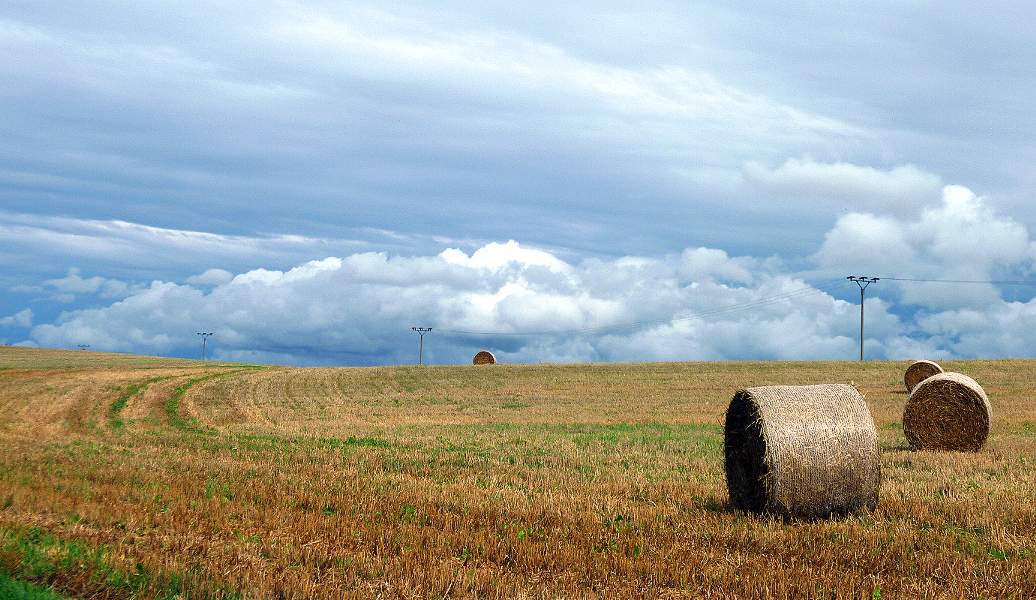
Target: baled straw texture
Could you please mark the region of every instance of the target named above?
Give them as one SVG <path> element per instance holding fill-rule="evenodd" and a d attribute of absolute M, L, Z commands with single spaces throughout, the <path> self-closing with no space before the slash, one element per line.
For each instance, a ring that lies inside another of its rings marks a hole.
<path fill-rule="evenodd" d="M 904 382 L 909 394 L 922 381 L 937 374 L 944 372 L 943 368 L 935 362 L 927 360 L 919 360 L 911 364 L 907 369 L 904 375 Z"/>
<path fill-rule="evenodd" d="M 981 386 L 968 376 L 959 373 L 947 372 L 926 379 L 916 386 L 911 394 L 904 411 L 903 420 L 904 433 L 914 449 L 969 451 L 979 451 L 988 437 L 990 427 L 991 409 L 987 395 Z"/>
<path fill-rule="evenodd" d="M 863 508 L 872 509 L 877 505 L 881 472 L 876 430 L 869 410 L 861 394 L 851 385 L 829 384 L 805 386 L 771 386 L 742 389 L 735 394 L 727 411 L 725 427 L 725 467 L 731 504 L 737 509 L 773 513 L 791 518 L 812 519 L 844 514 Z"/>
<path fill-rule="evenodd" d="M 472 364 L 476 365 L 495 364 L 496 362 L 495 356 L 491 352 L 483 350 L 475 354 L 472 360 Z"/>

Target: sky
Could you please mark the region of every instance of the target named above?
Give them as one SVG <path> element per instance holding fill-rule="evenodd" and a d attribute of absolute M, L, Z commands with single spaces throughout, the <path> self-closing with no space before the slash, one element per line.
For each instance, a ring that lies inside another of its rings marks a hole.
<path fill-rule="evenodd" d="M 918 283 L 891 278 L 1010 282 L 1036 280 L 1036 113 L 1036 45 L 1030 41 L 1036 9 L 1024 3 L 636 3 L 565 3 L 79 2 L 68 5 L 13 1 L 0 8 L 0 343 L 196 357 L 199 331 L 214 331 L 210 353 L 219 359 L 306 365 L 404 364 L 416 360 L 414 325 L 433 327 L 426 346 L 428 362 L 459 364 L 484 347 L 506 362 L 786 359 L 852 359 L 858 351 L 859 290 L 844 279 L 849 273 L 887 278 L 868 289 L 866 350 L 873 359 L 1028 356 L 1036 355 L 1036 286 L 995 283 Z"/>

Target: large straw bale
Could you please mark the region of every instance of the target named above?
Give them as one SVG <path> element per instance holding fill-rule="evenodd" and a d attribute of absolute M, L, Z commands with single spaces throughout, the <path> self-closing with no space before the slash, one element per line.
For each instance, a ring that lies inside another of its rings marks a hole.
<path fill-rule="evenodd" d="M 922 381 L 937 374 L 945 372 L 939 364 L 929 360 L 919 360 L 912 363 L 906 370 L 904 376 L 904 381 L 908 394 Z"/>
<path fill-rule="evenodd" d="M 496 360 L 494 355 L 490 352 L 486 350 L 482 350 L 475 354 L 472 360 L 472 365 L 479 365 L 496 364 Z"/>
<path fill-rule="evenodd" d="M 973 379 L 960 373 L 946 372 L 925 379 L 913 389 L 904 411 L 903 420 L 904 432 L 911 446 L 917 449 L 966 451 L 978 451 L 983 447 L 989 434 L 991 410 L 988 398 L 982 387 Z"/>
<path fill-rule="evenodd" d="M 844 514 L 860 509 L 876 507 L 881 474 L 876 430 L 868 407 L 859 391 L 851 385 L 829 384 L 804 386 L 768 386 L 743 389 L 735 394 L 726 414 L 725 433 L 725 467 L 731 504 L 737 509 L 772 513 L 792 518 L 812 519 Z"/>

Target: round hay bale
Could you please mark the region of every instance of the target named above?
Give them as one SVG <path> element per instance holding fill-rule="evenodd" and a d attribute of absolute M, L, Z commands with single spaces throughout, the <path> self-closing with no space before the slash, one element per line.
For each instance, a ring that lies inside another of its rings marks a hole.
<path fill-rule="evenodd" d="M 922 381 L 937 374 L 944 372 L 943 368 L 938 364 L 932 361 L 926 360 L 919 360 L 912 363 L 906 370 L 904 377 L 904 382 L 909 393 Z"/>
<path fill-rule="evenodd" d="M 911 446 L 916 449 L 967 451 L 978 451 L 983 447 L 989 434 L 991 409 L 987 395 L 979 384 L 969 377 L 960 373 L 946 372 L 925 379 L 914 388 L 904 410 L 903 421 L 904 432 Z"/>
<path fill-rule="evenodd" d="M 475 354 L 472 360 L 472 365 L 477 365 L 496 364 L 496 360 L 494 355 L 490 352 L 485 350 L 482 350 Z"/>
<path fill-rule="evenodd" d="M 876 429 L 868 407 L 859 391 L 851 385 L 829 384 L 805 386 L 768 386 L 743 389 L 735 394 L 726 413 L 724 446 L 726 475 L 731 505 L 736 509 L 777 514 L 789 518 L 812 519 L 845 514 L 862 508 L 873 509 L 877 504 L 881 473 Z"/>

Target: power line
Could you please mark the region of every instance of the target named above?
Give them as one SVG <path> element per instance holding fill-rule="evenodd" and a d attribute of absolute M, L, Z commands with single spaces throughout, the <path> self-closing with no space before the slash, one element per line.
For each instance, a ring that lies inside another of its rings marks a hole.
<path fill-rule="evenodd" d="M 510 331 L 481 331 L 438 329 L 440 333 L 449 335 L 472 336 L 503 336 L 518 337 L 551 336 L 586 334 L 637 328 L 653 325 L 658 325 L 691 320 L 745 310 L 760 308 L 787 300 L 811 295 L 815 293 L 824 292 L 843 285 L 840 280 L 826 285 L 801 288 L 747 302 L 689 314 L 678 317 L 638 321 L 611 325 L 563 330 L 551 330 L 518 332 Z"/>
<path fill-rule="evenodd" d="M 910 282 L 942 283 L 959 284 L 981 284 L 1004 285 L 1032 286 L 1036 287 L 1036 281 L 1019 281 L 997 280 L 962 280 L 940 279 L 910 278 L 898 277 L 881 277 L 878 279 L 891 281 Z"/>

